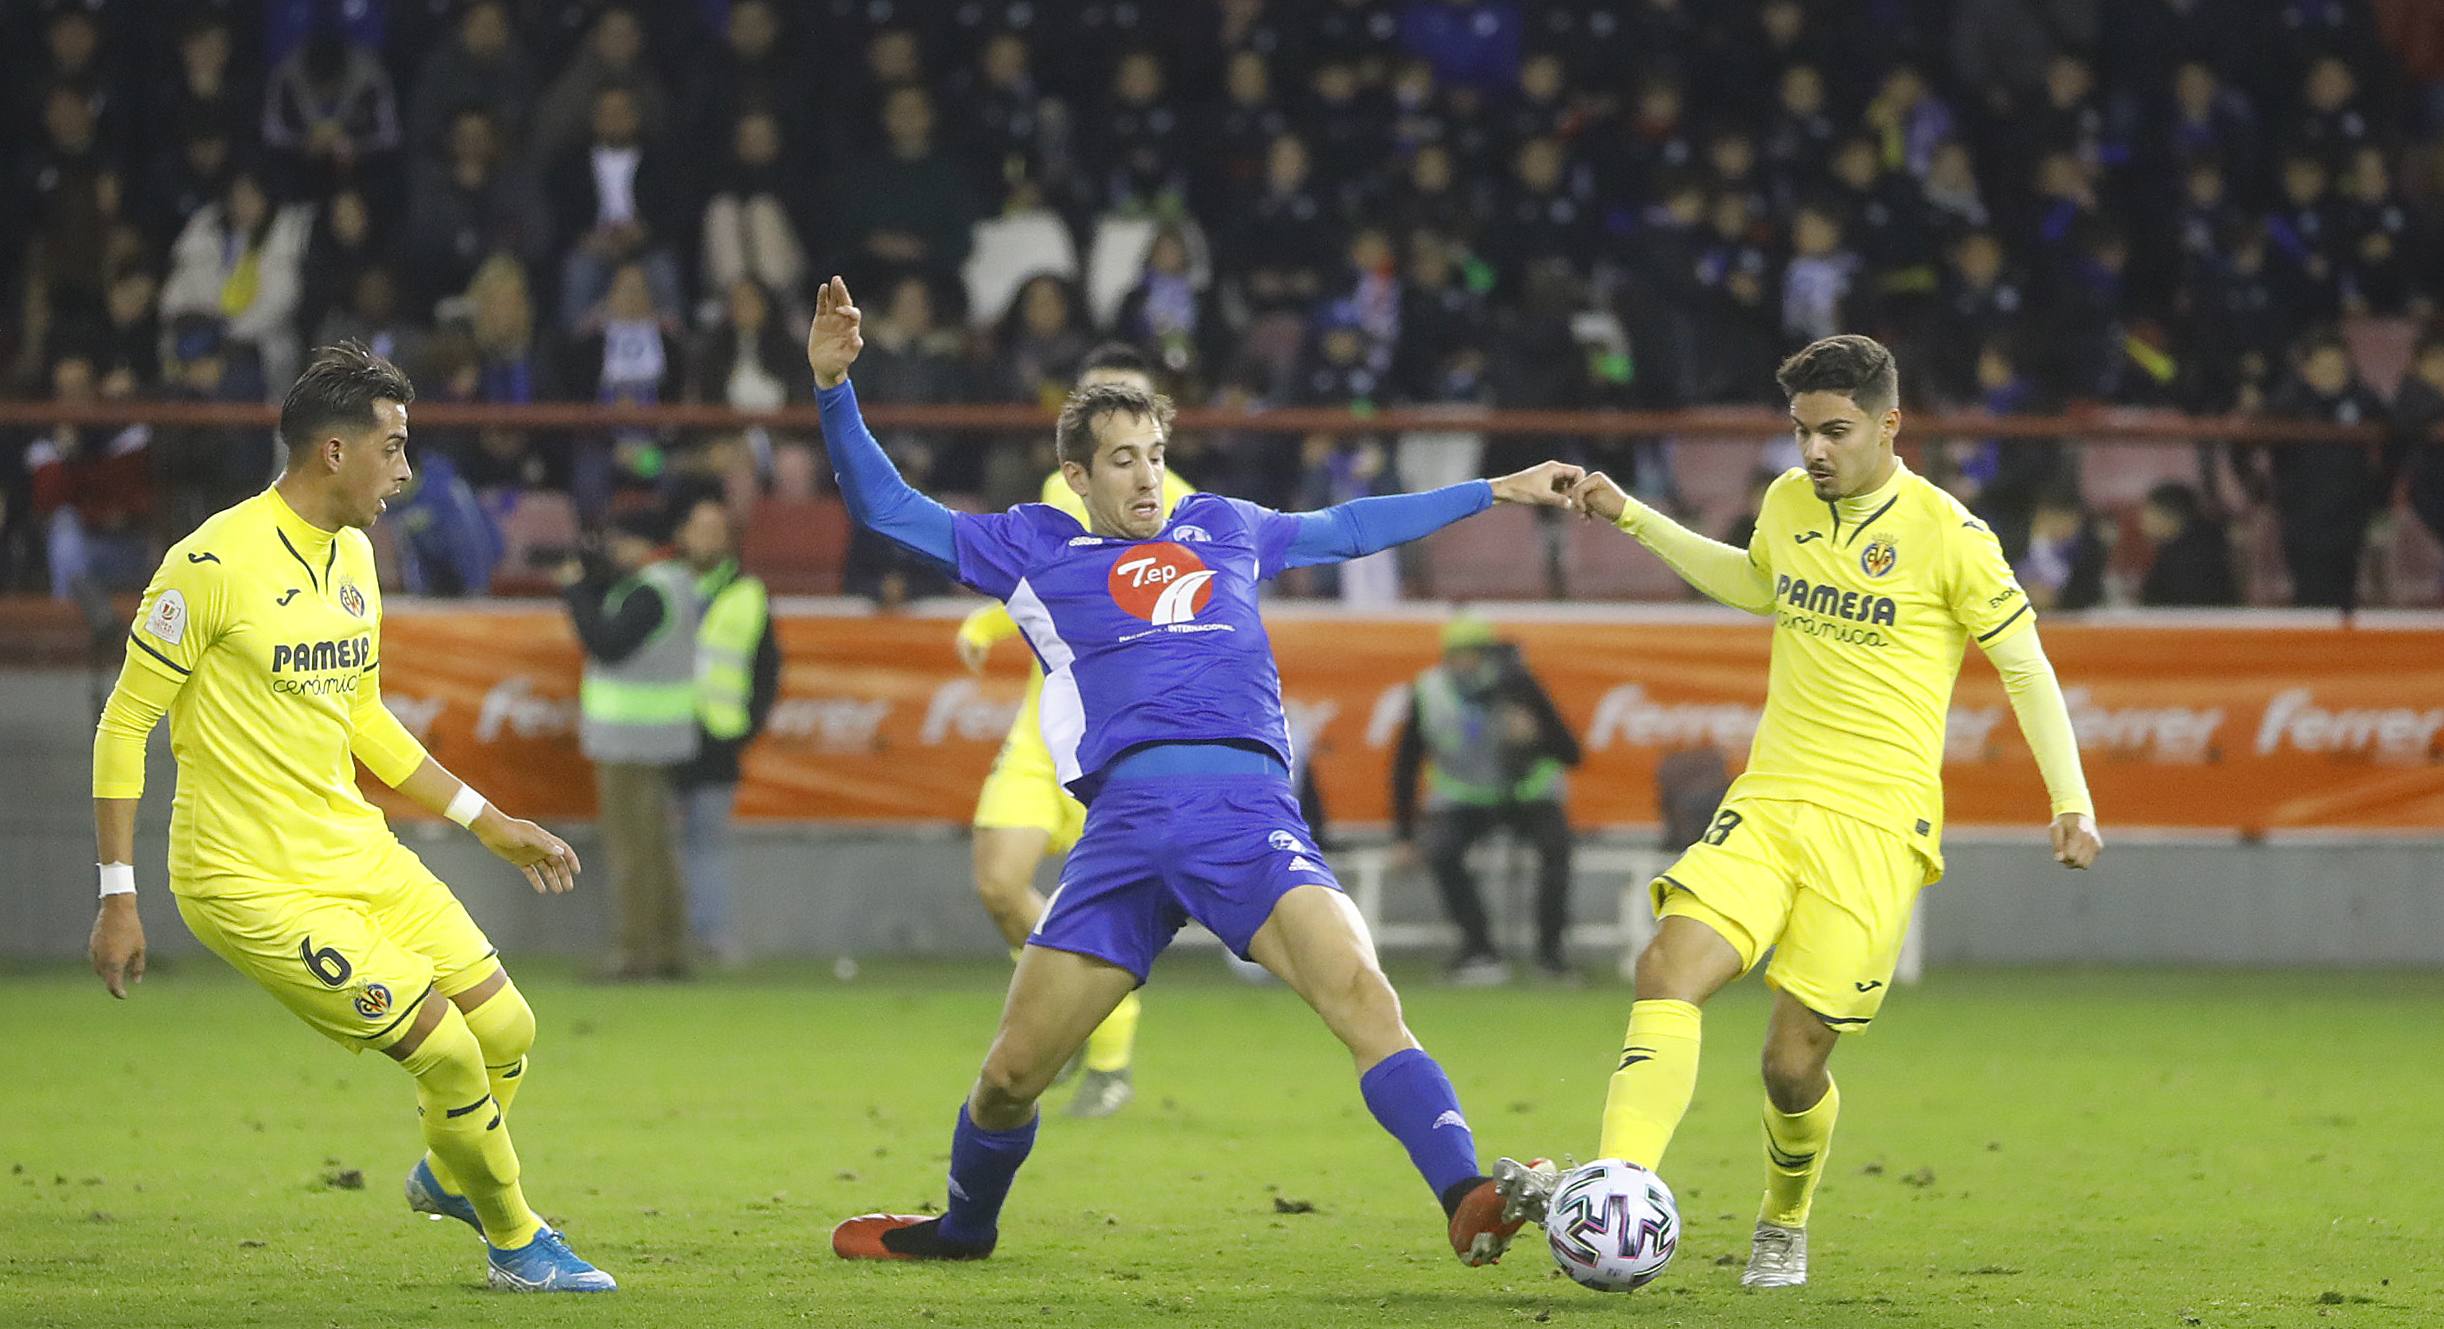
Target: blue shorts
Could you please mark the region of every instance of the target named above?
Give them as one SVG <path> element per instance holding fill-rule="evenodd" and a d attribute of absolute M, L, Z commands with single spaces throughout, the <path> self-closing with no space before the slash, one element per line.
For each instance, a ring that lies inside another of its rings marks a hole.
<path fill-rule="evenodd" d="M 1342 887 L 1316 850 L 1290 783 L 1279 775 L 1252 774 L 1109 780 L 1090 804 L 1081 838 L 1063 863 L 1061 883 L 1027 944 L 1095 956 L 1130 971 L 1141 983 L 1178 930 L 1191 919 L 1207 927 L 1241 958 L 1281 897 L 1300 885 Z"/>

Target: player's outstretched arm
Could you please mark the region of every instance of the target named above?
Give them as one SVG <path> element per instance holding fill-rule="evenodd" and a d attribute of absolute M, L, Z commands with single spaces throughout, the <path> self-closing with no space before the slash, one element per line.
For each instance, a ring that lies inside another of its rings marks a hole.
<path fill-rule="evenodd" d="M 1488 480 L 1469 481 L 1429 491 L 1363 498 L 1290 517 L 1296 524 L 1283 567 L 1301 567 L 1356 559 L 1413 541 L 1501 502 L 1561 508 L 1570 506 L 1570 491 L 1583 473 L 1579 467 L 1550 460 L 1519 472 Z"/>
<path fill-rule="evenodd" d="M 826 447 L 845 506 L 858 523 L 946 566 L 956 567 L 952 512 L 908 485 L 862 420 L 847 373 L 862 350 L 861 316 L 842 279 L 836 276 L 817 289 L 817 306 L 807 339 L 807 359 L 815 381 Z"/>
<path fill-rule="evenodd" d="M 1646 546 L 1695 589 L 1721 603 L 1756 615 L 1771 614 L 1774 604 L 1771 581 L 1744 551 L 1689 530 L 1626 493 L 1606 474 L 1593 471 L 1579 480 L 1571 495 L 1572 505 L 1584 515 L 1608 521 Z"/>
<path fill-rule="evenodd" d="M 2072 869 L 2090 868 L 2103 847 L 2066 703 L 2055 672 L 2043 649 L 2034 625 L 1982 645 L 2000 675 L 2022 733 L 2036 759 L 2049 793 L 2053 815 L 2050 833 L 2055 860 Z"/>

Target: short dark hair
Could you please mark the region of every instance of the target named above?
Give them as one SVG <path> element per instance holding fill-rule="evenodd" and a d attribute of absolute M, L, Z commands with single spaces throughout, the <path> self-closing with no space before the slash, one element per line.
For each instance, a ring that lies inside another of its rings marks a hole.
<path fill-rule="evenodd" d="M 1154 361 L 1139 346 L 1123 341 L 1107 341 L 1092 348 L 1080 362 L 1076 373 L 1079 378 L 1096 371 L 1138 373 L 1154 379 L 1156 372 Z"/>
<path fill-rule="evenodd" d="M 2204 514 L 2201 497 L 2195 488 L 2177 481 L 2164 481 L 2150 488 L 2146 495 L 2145 503 L 2163 509 L 2177 518 L 2185 526 L 2196 523 Z"/>
<path fill-rule="evenodd" d="M 1107 384 L 1074 390 L 1065 401 L 1056 426 L 1056 453 L 1061 464 L 1075 463 L 1090 470 L 1097 447 L 1095 425 L 1108 415 L 1124 415 L 1137 420 L 1152 419 L 1167 442 L 1175 414 L 1173 402 L 1161 393 L 1149 394 L 1130 386 Z"/>
<path fill-rule="evenodd" d="M 1853 333 L 1819 339 L 1786 359 L 1777 370 L 1776 380 L 1788 398 L 1815 391 L 1835 392 L 1850 397 L 1865 413 L 1876 417 L 1897 406 L 1899 398 L 1897 363 L 1890 351 L 1874 339 Z"/>
<path fill-rule="evenodd" d="M 375 402 L 386 399 L 405 404 L 413 402 L 416 392 L 405 373 L 358 341 L 350 340 L 315 348 L 306 367 L 284 397 L 279 422 L 280 437 L 290 446 L 292 459 L 302 454 L 317 434 L 334 425 L 361 430 L 376 424 Z"/>

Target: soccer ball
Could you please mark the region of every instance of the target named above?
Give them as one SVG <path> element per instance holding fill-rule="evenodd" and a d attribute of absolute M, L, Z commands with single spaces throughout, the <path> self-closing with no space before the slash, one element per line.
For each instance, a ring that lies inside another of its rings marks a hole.
<path fill-rule="evenodd" d="M 1680 1220 L 1671 1190 L 1657 1174 L 1621 1160 L 1601 1160 L 1576 1168 L 1559 1179 L 1546 1215 L 1545 1228 L 1550 1249 L 1559 1267 L 1581 1285 L 1596 1291 L 1628 1292 L 1658 1277 L 1672 1259 L 1680 1236 Z"/>

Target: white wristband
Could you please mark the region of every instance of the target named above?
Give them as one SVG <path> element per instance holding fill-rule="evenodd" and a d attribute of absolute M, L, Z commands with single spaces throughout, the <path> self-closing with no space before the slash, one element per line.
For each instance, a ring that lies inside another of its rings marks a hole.
<path fill-rule="evenodd" d="M 136 891 L 133 866 L 126 863 L 107 863 L 98 865 L 99 885 L 99 896 L 105 898 L 115 895 L 132 895 Z"/>
<path fill-rule="evenodd" d="M 462 784 L 461 788 L 453 797 L 442 814 L 449 820 L 466 828 L 490 806 L 486 799 L 469 786 Z"/>

